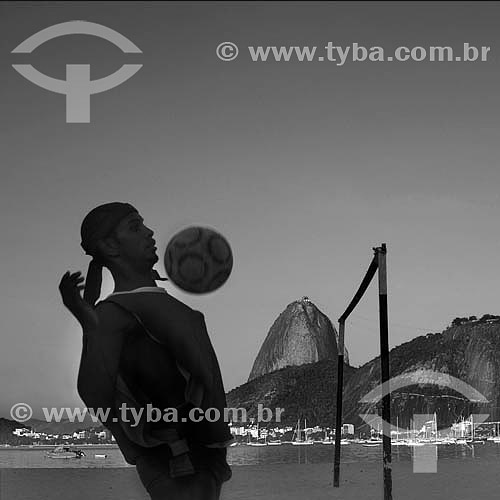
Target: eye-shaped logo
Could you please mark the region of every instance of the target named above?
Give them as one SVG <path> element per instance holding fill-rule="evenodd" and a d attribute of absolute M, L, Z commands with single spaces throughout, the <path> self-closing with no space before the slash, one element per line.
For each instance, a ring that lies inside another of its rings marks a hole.
<path fill-rule="evenodd" d="M 484 404 L 489 402 L 484 395 L 466 383 L 448 374 L 429 370 L 422 369 L 407 373 L 402 374 L 389 380 L 389 383 L 380 384 L 361 399 L 359 403 L 376 403 L 389 393 L 405 387 L 420 384 L 430 384 L 449 388 L 461 394 L 471 402 Z M 359 414 L 363 421 L 373 428 L 377 426 L 384 429 L 384 435 L 388 432 L 392 432 L 401 434 L 405 431 L 385 421 L 378 414 Z M 488 418 L 490 414 L 474 414 L 473 417 L 476 424 L 484 423 Z M 451 432 L 452 428 L 442 429 L 442 432 Z"/>
<path fill-rule="evenodd" d="M 141 68 L 143 64 L 125 64 L 115 72 L 108 76 L 97 80 L 90 80 L 90 65 L 84 65 L 70 64 L 66 65 L 66 80 L 61 80 L 50 77 L 40 72 L 29 64 L 12 64 L 13 68 L 24 77 L 33 83 L 47 90 L 66 95 L 66 123 L 90 123 L 90 95 L 107 91 L 119 85 L 129 79 Z M 81 34 L 96 36 L 107 40 L 115 45 L 125 53 L 143 53 L 138 47 L 121 34 L 107 27 L 98 24 L 85 21 L 69 21 L 46 28 L 31 36 L 15 48 L 11 53 L 30 53 L 40 45 L 54 38 L 66 35 Z"/>

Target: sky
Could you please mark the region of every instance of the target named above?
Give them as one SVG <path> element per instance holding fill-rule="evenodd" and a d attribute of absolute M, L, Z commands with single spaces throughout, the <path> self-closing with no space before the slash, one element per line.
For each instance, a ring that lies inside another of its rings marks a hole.
<path fill-rule="evenodd" d="M 59 298 L 58 282 L 66 270 L 86 272 L 88 258 L 80 247 L 80 224 L 86 213 L 99 204 L 117 200 L 133 203 L 155 233 L 160 260 L 156 268 L 163 274 L 162 254 L 171 236 L 188 225 L 208 225 L 223 233 L 233 247 L 234 269 L 226 285 L 212 294 L 196 296 L 183 293 L 167 282 L 166 291 L 204 313 L 228 391 L 244 383 L 272 323 L 288 304 L 306 295 L 336 324 L 368 268 L 375 247 L 387 243 L 389 338 L 391 348 L 425 333 L 443 331 L 455 317 L 499 313 L 500 133 L 498 123 L 500 75 L 499 5 L 492 2 L 261 2 L 71 2 L 1 2 L 0 7 L 1 164 L 0 205 L 1 240 L 0 293 L 0 416 L 7 417 L 14 403 L 28 402 L 39 419 L 42 407 L 83 406 L 75 388 L 83 334 Z M 432 61 L 380 62 L 347 60 L 343 66 L 331 61 L 252 61 L 247 46 L 324 46 L 330 41 L 337 46 L 381 46 L 389 53 L 399 46 L 450 46 L 459 51 L 464 43 L 491 48 L 486 61 Z M 37 87 L 10 66 L 25 63 L 54 78 L 65 79 L 67 64 L 90 64 L 91 79 L 103 78 L 126 64 L 143 64 L 142 68 L 124 84 L 90 97 L 90 123 L 66 123 L 66 96 Z M 379 353 L 377 288 L 375 280 L 346 325 L 346 343 L 353 366 L 363 365 Z M 29 54 L 10 53 L 18 44 L 44 28 L 76 19 L 101 24 L 121 33 L 141 49 L 141 54 L 126 54 L 106 40 L 90 35 L 64 36 L 47 41 Z M 240 47 L 237 59 L 223 62 L 216 54 L 218 44 L 230 41 Z M 110 275 L 105 276 L 103 297 L 114 289 Z"/>

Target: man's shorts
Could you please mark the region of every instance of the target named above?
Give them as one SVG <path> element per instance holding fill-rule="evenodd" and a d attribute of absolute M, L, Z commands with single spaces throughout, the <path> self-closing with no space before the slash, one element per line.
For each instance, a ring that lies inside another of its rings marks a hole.
<path fill-rule="evenodd" d="M 219 498 L 220 490 L 223 482 L 229 480 L 231 476 L 231 470 L 226 460 L 227 448 L 209 448 L 198 445 L 190 445 L 189 455 L 195 470 L 195 474 L 174 478 L 170 477 L 169 468 L 170 452 L 168 448 L 163 446 L 153 448 L 137 459 L 136 466 L 141 481 L 149 493 L 152 500 L 163 500 L 167 498 L 178 499 L 197 499 L 215 500 Z"/>

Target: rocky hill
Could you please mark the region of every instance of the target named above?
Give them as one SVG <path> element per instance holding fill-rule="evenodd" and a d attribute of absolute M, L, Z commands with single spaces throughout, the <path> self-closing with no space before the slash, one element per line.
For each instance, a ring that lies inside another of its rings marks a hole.
<path fill-rule="evenodd" d="M 0 418 L 0 443 L 6 443 L 10 444 L 15 442 L 15 436 L 11 433 L 17 428 L 22 428 L 26 427 L 25 425 L 5 418 Z"/>
<path fill-rule="evenodd" d="M 14 445 L 21 444 L 31 444 L 31 439 L 16 436 L 12 433 L 15 429 L 24 428 L 37 432 L 51 434 L 72 434 L 76 431 L 95 429 L 100 430 L 104 428 L 100 422 L 93 422 L 91 418 L 87 417 L 83 422 L 64 420 L 57 422 L 48 422 L 33 418 L 24 423 L 19 423 L 15 421 L 4 418 L 0 418 L 0 443 L 5 443 Z"/>
<path fill-rule="evenodd" d="M 443 332 L 418 337 L 390 350 L 391 377 L 420 370 L 431 370 L 453 376 L 471 386 L 486 397 L 488 404 L 471 403 L 464 395 L 452 389 L 430 383 L 410 385 L 393 392 L 391 400 L 391 414 L 393 424 L 398 419 L 399 427 L 410 428 L 412 415 L 419 413 L 437 414 L 438 428 L 448 427 L 462 416 L 467 417 L 472 413 L 490 413 L 490 421 L 500 421 L 500 318 L 486 314 L 481 320 L 461 318 Z M 336 361 L 325 360 L 320 362 L 285 368 L 254 379 L 228 393 L 228 407 L 246 407 L 249 416 L 254 416 L 258 402 L 271 408 L 278 407 L 286 408 L 283 414 L 286 422 L 296 422 L 298 417 L 306 417 L 311 425 L 333 426 L 336 410 Z M 380 404 L 360 404 L 360 399 L 380 383 L 380 361 L 378 356 L 358 369 L 345 365 L 343 421 L 355 424 L 357 430 L 369 429 L 359 417 L 360 413 L 380 413 Z"/>
<path fill-rule="evenodd" d="M 418 337 L 391 350 L 390 355 L 390 369 L 391 377 L 420 370 L 431 370 L 453 376 L 471 386 L 485 396 L 489 403 L 485 404 L 472 403 L 462 394 L 452 389 L 431 384 L 415 384 L 393 392 L 391 399 L 391 416 L 394 424 L 398 416 L 399 426 L 405 428 L 409 427 L 412 415 L 418 413 L 432 414 L 436 412 L 439 428 L 448 427 L 462 416 L 466 417 L 471 413 L 490 413 L 490 421 L 500 421 L 500 320 L 474 321 L 457 322 L 441 333 L 430 334 Z M 377 357 L 356 370 L 345 386 L 345 394 L 344 417 L 360 425 L 359 413 L 376 412 L 373 405 L 360 405 L 359 400 L 380 383 L 380 359 Z"/>
<path fill-rule="evenodd" d="M 315 425 L 319 424 L 332 427 L 335 420 L 335 402 L 337 387 L 337 360 L 324 360 L 315 363 L 298 366 L 290 366 L 256 378 L 234 389 L 227 394 L 227 403 L 229 408 L 245 408 L 249 420 L 257 417 L 257 405 L 261 404 L 275 412 L 275 408 L 284 408 L 285 411 L 281 414 L 281 425 L 295 425 L 298 418 L 307 419 L 308 425 Z M 344 365 L 344 380 L 348 380 L 352 376 L 356 369 L 348 365 Z M 275 426 L 274 419 L 269 425 Z"/>
<path fill-rule="evenodd" d="M 325 360 L 335 360 L 338 354 L 337 345 L 338 334 L 328 317 L 317 308 L 306 296 L 288 305 L 275 321 L 271 327 L 266 338 L 263 343 L 254 363 L 248 381 L 288 366 L 298 366 Z M 347 355 L 344 360 L 348 363 Z"/>
<path fill-rule="evenodd" d="M 78 431 L 102 427 L 102 423 L 93 421 L 90 415 L 87 414 L 84 419 L 80 422 L 77 419 L 73 422 L 67 419 L 63 419 L 59 422 L 53 421 L 48 422 L 44 420 L 35 419 L 33 418 L 26 422 L 25 426 L 32 428 L 35 432 L 43 432 L 53 434 L 71 434 Z"/>

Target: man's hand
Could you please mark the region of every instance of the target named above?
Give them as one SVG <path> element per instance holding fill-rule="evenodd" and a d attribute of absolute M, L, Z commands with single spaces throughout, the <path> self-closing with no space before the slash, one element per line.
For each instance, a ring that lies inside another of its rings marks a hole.
<path fill-rule="evenodd" d="M 98 317 L 92 306 L 81 297 L 81 290 L 84 289 L 83 278 L 80 271 L 73 273 L 67 271 L 63 276 L 60 282 L 59 287 L 63 303 L 75 317 L 81 325 L 84 332 L 86 332 L 97 329 L 98 324 Z"/>

